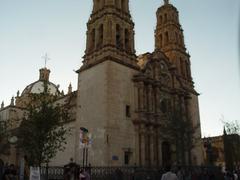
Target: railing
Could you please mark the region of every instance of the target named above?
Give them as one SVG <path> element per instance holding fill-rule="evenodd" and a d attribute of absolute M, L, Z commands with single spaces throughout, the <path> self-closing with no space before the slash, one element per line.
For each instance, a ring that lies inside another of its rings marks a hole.
<path fill-rule="evenodd" d="M 87 168 L 91 177 L 91 180 L 160 180 L 162 175 L 165 172 L 160 168 L 151 168 L 131 167 L 89 167 L 91 168 Z M 48 170 L 48 180 L 70 180 L 70 176 L 68 175 L 73 175 L 75 180 L 78 180 L 80 168 L 77 166 L 70 171 L 63 167 L 49 167 Z M 182 170 L 189 175 L 193 173 L 202 173 L 206 171 L 217 174 L 221 173 L 219 168 L 215 167 L 189 167 L 185 166 L 187 167 L 182 167 Z M 42 180 L 46 180 L 46 168 L 41 168 L 40 175 L 41 173 Z"/>
<path fill-rule="evenodd" d="M 64 168 L 62 167 L 48 167 L 48 169 L 47 171 L 46 167 L 42 167 L 40 170 L 41 179 L 45 179 L 46 177 L 47 176 L 49 180 L 60 180 L 64 179 Z M 48 171 L 48 173 L 46 172 Z"/>
<path fill-rule="evenodd" d="M 162 174 L 160 170 L 154 169 L 143 168 L 135 167 L 90 167 L 92 168 L 88 168 L 90 176 L 91 176 L 91 180 L 143 180 L 156 180 L 160 179 Z M 42 167 L 40 171 L 41 176 L 43 180 L 48 176 L 48 180 L 57 180 L 70 179 L 68 175 L 68 173 L 64 167 L 49 167 L 48 169 L 48 173 L 46 173 L 46 168 Z M 71 172 L 74 177 L 75 175 L 75 179 L 78 179 L 79 171 L 80 169 L 81 168 L 77 167 Z"/>

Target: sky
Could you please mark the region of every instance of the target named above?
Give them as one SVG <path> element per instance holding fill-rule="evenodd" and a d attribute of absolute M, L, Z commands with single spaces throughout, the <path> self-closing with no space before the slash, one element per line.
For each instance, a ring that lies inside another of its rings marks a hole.
<path fill-rule="evenodd" d="M 0 0 L 0 101 L 5 101 L 5 105 L 8 105 L 12 96 L 16 96 L 18 89 L 21 93 L 27 85 L 39 79 L 39 69 L 45 66 L 42 57 L 47 52 L 50 59 L 47 63 L 47 67 L 51 69 L 50 80 L 66 92 L 69 83 L 71 82 L 75 91 L 77 87 L 77 75 L 74 71 L 80 68 L 86 44 L 86 24 L 91 13 L 93 0 Z M 191 67 L 196 90 L 200 93 L 199 100 L 202 134 L 202 136 L 212 136 L 222 134 L 223 128 L 222 120 L 227 121 L 240 120 L 240 87 L 239 36 L 240 0 L 169 0 L 178 9 L 180 17 L 180 22 L 184 30 L 185 42 L 187 49 L 191 56 Z M 156 10 L 163 4 L 163 0 L 130 0 L 130 9 L 135 26 L 135 44 L 137 55 L 154 50 L 154 31 L 156 24 Z"/>

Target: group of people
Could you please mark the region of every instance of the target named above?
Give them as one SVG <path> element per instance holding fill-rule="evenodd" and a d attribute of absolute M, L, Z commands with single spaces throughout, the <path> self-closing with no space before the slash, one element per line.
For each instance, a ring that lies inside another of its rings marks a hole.
<path fill-rule="evenodd" d="M 90 177 L 90 173 L 88 169 L 89 168 L 83 169 L 74 169 L 73 171 L 73 167 L 72 169 L 65 170 L 64 175 L 64 180 L 88 180 L 92 179 Z"/>
<path fill-rule="evenodd" d="M 167 167 L 166 170 L 166 172 L 162 175 L 161 180 L 240 180 L 240 171 L 227 171 L 223 172 L 219 170 L 203 169 L 198 169 L 188 170 L 181 168 L 176 169 L 176 168 Z"/>
<path fill-rule="evenodd" d="M 75 162 L 74 164 L 72 157 L 69 164 L 68 162 L 68 164 L 64 166 L 64 180 L 90 180 L 90 168 L 80 168 Z"/>
<path fill-rule="evenodd" d="M 1 173 L 0 173 L 1 175 L 0 180 L 18 180 L 18 172 L 16 167 L 12 164 L 8 166 L 9 165 L 7 165 L 1 168 Z"/>
<path fill-rule="evenodd" d="M 193 168 L 189 169 L 189 168 L 176 167 L 166 166 L 167 167 L 163 170 L 159 170 L 158 172 L 158 176 L 159 175 L 157 179 L 162 180 L 240 180 L 240 170 L 230 171 L 224 171 L 224 172 L 219 169 L 203 168 Z M 80 168 L 77 164 L 73 162 L 72 158 L 68 164 L 64 166 L 64 180 L 91 180 L 91 170 L 90 166 L 87 168 Z M 4 167 L 0 168 L 0 180 L 18 180 L 19 173 L 18 172 L 18 168 L 12 164 L 10 165 L 5 165 Z M 115 173 L 114 174 L 115 179 L 113 180 L 125 180 L 124 178 L 124 174 L 120 169 L 116 169 Z M 135 176 L 137 171 L 132 175 L 132 180 L 142 180 L 142 177 L 138 176 Z M 29 178 L 25 178 L 23 179 L 27 179 Z M 151 178 L 148 180 L 152 180 Z"/>

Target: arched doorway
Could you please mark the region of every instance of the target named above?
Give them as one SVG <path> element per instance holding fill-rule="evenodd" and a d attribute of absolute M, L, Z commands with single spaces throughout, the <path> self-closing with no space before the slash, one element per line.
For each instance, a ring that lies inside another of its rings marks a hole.
<path fill-rule="evenodd" d="M 162 143 L 162 165 L 163 167 L 167 165 L 170 165 L 171 163 L 171 148 L 169 142 L 165 141 Z"/>

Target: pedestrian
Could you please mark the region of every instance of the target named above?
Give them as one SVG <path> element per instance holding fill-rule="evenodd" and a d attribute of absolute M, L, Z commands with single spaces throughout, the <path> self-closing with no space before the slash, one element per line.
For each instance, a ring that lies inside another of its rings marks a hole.
<path fill-rule="evenodd" d="M 238 178 L 237 171 L 234 171 L 233 176 L 234 176 L 234 180 L 238 180 Z"/>
<path fill-rule="evenodd" d="M 5 172 L 3 176 L 3 180 L 18 180 L 17 173 L 14 165 L 12 163 L 7 170 Z"/>
<path fill-rule="evenodd" d="M 171 171 L 171 166 L 166 166 L 166 173 L 163 174 L 161 180 L 178 180 L 177 175 Z"/>
<path fill-rule="evenodd" d="M 115 174 L 115 180 L 123 180 L 123 173 L 120 169 L 116 169 Z"/>
<path fill-rule="evenodd" d="M 89 170 L 91 169 L 87 168 L 86 168 L 83 173 L 85 177 L 85 180 L 90 180 L 90 171 Z"/>
<path fill-rule="evenodd" d="M 184 180 L 184 173 L 182 168 L 180 167 L 179 167 L 177 172 L 177 176 L 179 180 Z"/>
<path fill-rule="evenodd" d="M 79 180 L 86 180 L 86 176 L 84 174 L 84 170 L 82 169 L 80 169 L 79 178 Z"/>

